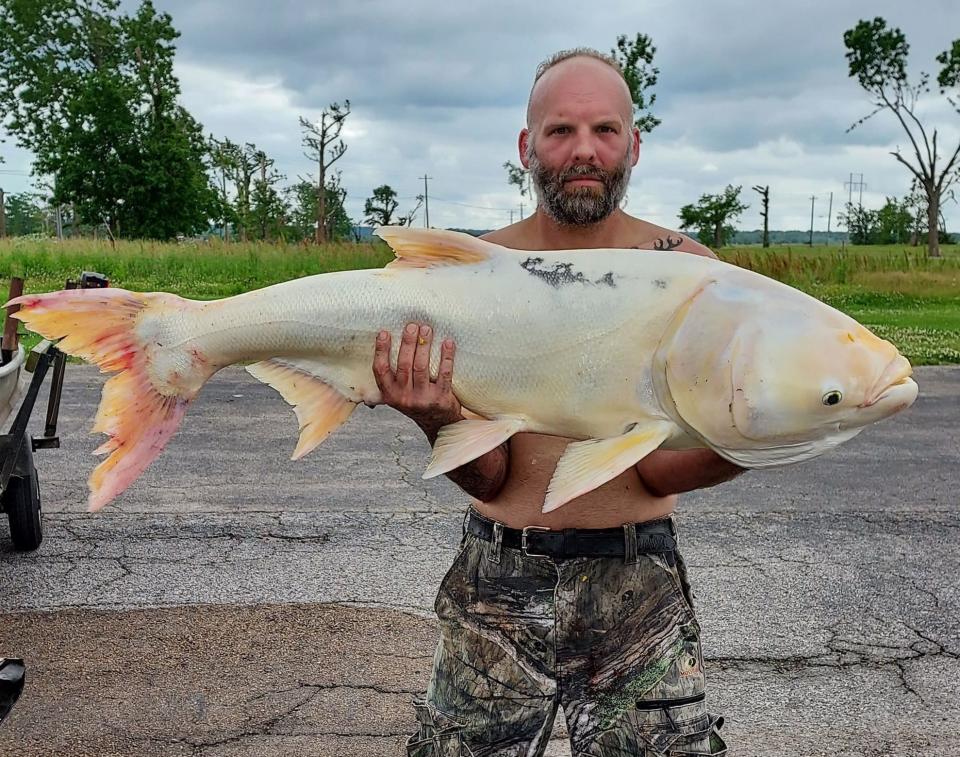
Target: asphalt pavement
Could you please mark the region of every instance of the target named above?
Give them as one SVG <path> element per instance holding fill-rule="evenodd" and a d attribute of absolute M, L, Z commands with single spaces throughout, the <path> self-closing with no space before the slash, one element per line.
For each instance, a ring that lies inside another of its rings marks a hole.
<path fill-rule="evenodd" d="M 414 725 L 410 699 L 425 690 L 436 637 L 433 596 L 455 550 L 467 498 L 446 480 L 421 481 L 428 446 L 414 425 L 388 408 L 359 408 L 348 424 L 305 460 L 289 461 L 297 437 L 295 415 L 276 394 L 239 369 L 229 368 L 214 378 L 191 409 L 179 433 L 148 472 L 115 502 L 94 516 L 85 512 L 86 478 L 96 461 L 89 453 L 102 439 L 89 434 L 103 378 L 92 367 L 69 365 L 61 410 L 61 449 L 36 452 L 44 507 L 45 541 L 37 553 L 15 553 L 0 522 L 0 656 L 25 658 L 29 672 L 24 694 L 0 729 L 0 755 L 201 755 L 205 757 L 398 755 Z M 911 411 L 879 424 L 826 457 L 777 471 L 750 473 L 726 485 L 683 496 L 677 517 L 703 628 L 710 710 L 725 715 L 724 735 L 734 756 L 768 757 L 960 756 L 960 367 L 917 368 L 920 397 Z M 548 754 L 568 755 L 560 722 Z"/>

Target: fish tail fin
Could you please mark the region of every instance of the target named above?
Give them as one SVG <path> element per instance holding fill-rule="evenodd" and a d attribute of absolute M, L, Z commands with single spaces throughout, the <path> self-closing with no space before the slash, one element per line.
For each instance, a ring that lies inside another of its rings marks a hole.
<path fill-rule="evenodd" d="M 179 312 L 195 306 L 194 302 L 172 295 L 159 293 L 143 294 L 113 288 L 66 290 L 45 294 L 20 296 L 7 304 L 21 306 L 14 315 L 31 330 L 57 342 L 57 349 L 95 364 L 104 372 L 117 373 L 106 382 L 92 431 L 106 433 L 110 437 L 94 453 L 110 455 L 94 469 L 89 479 L 88 511 L 97 511 L 125 490 L 154 460 L 177 429 L 189 403 L 212 372 L 206 362 L 186 355 L 175 361 L 180 369 L 192 374 L 158 385 L 157 372 L 148 370 L 162 348 L 154 344 L 147 344 L 140 328 L 147 320 L 157 325 L 167 312 Z"/>

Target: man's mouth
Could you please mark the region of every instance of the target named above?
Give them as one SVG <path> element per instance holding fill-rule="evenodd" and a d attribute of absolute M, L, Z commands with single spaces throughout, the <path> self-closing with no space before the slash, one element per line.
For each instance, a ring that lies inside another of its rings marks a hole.
<path fill-rule="evenodd" d="M 589 176 L 573 176 L 564 180 L 564 186 L 594 186 L 601 185 L 602 181 L 599 177 Z"/>

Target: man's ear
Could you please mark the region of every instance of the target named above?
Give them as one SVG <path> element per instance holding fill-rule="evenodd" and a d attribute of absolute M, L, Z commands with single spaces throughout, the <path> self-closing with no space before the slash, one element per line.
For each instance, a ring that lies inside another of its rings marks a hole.
<path fill-rule="evenodd" d="M 632 131 L 633 153 L 632 166 L 636 166 L 639 158 L 640 148 L 642 141 L 639 128 L 633 127 Z"/>
<path fill-rule="evenodd" d="M 527 148 L 530 137 L 530 133 L 528 128 L 523 128 L 519 134 L 518 143 L 519 156 L 521 164 L 525 168 L 529 168 L 529 163 L 527 159 Z"/>

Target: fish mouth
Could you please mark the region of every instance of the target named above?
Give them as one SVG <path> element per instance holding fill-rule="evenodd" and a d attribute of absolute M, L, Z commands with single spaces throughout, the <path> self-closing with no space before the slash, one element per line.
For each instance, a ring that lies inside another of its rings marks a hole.
<path fill-rule="evenodd" d="M 905 357 L 897 355 L 886 367 L 859 407 L 870 408 L 893 394 L 899 393 L 901 389 L 909 389 L 915 395 L 916 384 L 910 377 L 912 373 L 912 366 Z"/>

